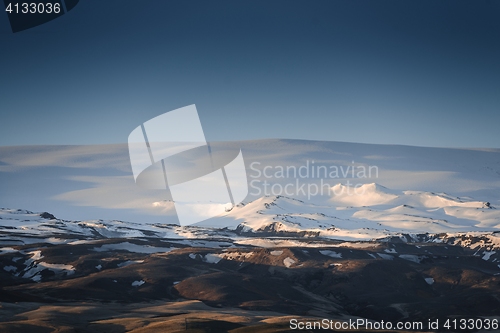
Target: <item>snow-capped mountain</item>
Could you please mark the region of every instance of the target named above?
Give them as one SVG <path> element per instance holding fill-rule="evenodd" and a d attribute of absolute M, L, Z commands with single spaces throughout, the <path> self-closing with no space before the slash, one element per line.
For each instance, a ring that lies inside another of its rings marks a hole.
<path fill-rule="evenodd" d="M 258 238 L 280 237 L 289 238 L 304 238 L 328 241 L 382 241 L 392 238 L 399 238 L 406 242 L 454 242 L 458 239 L 476 239 L 468 243 L 461 240 L 461 246 L 492 249 L 500 247 L 500 210 L 488 202 L 453 196 L 449 194 L 419 191 L 397 191 L 372 183 L 359 186 L 355 191 L 341 184 L 335 185 L 335 195 L 330 198 L 327 204 L 318 204 L 284 196 L 265 196 L 249 202 L 239 204 L 223 216 L 207 220 L 191 226 L 155 223 L 137 223 L 115 220 L 86 220 L 80 221 L 62 220 L 47 212 L 37 213 L 19 209 L 0 209 L 0 244 L 19 245 L 36 243 L 67 244 L 90 242 L 97 239 L 116 238 L 147 238 L 183 240 L 185 245 L 202 246 L 220 246 L 212 240 L 221 240 L 228 246 L 235 243 L 259 246 Z"/>
<path fill-rule="evenodd" d="M 334 194 L 327 204 L 316 204 L 284 196 L 266 196 L 246 204 L 240 204 L 225 216 L 200 223 L 197 225 L 236 228 L 242 231 L 268 231 L 296 233 L 305 232 L 324 237 L 331 237 L 339 239 L 374 239 L 393 234 L 407 233 L 411 234 L 430 233 L 485 232 L 500 230 L 500 211 L 488 202 L 456 197 L 447 194 L 419 191 L 394 191 L 373 183 L 363 185 L 355 189 L 339 184 L 334 187 Z"/>

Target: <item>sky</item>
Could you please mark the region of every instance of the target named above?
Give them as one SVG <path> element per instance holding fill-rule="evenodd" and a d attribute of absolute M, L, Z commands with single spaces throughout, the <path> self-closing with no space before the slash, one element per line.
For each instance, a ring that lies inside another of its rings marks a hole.
<path fill-rule="evenodd" d="M 124 143 L 132 130 L 142 123 L 165 112 L 196 103 L 207 141 L 223 141 L 280 138 L 441 147 L 500 147 L 500 1 L 331 1 L 240 1 L 84 0 L 68 13 L 48 23 L 15 34 L 11 32 L 6 14 L 0 14 L 0 145 L 65 144 L 91 144 Z"/>

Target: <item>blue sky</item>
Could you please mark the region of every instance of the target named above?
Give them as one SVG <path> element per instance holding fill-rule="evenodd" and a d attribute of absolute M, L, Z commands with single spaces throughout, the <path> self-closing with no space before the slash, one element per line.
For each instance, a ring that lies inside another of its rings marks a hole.
<path fill-rule="evenodd" d="M 0 15 L 0 69 L 0 145 L 53 144 L 93 144 L 126 142 L 129 133 L 141 123 L 162 113 L 196 103 L 207 141 L 283 138 L 448 147 L 500 147 L 500 1 L 490 1 L 174 1 L 84 0 L 67 14 L 44 25 L 14 34 L 10 32 L 6 15 Z"/>

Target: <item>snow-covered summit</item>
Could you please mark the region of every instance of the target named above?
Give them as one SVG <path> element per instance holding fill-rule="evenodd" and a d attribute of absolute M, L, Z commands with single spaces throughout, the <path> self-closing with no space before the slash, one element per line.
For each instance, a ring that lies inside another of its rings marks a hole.
<path fill-rule="evenodd" d="M 428 233 L 471 232 L 487 232 L 500 230 L 500 211 L 489 203 L 468 198 L 455 197 L 447 194 L 421 191 L 396 191 L 374 183 L 355 188 L 350 188 L 342 184 L 335 185 L 335 193 L 327 204 L 314 203 L 283 196 L 265 196 L 245 204 L 238 205 L 226 215 L 199 223 L 200 226 L 222 227 L 250 232 L 260 232 L 269 231 L 285 233 L 307 233 L 327 237 L 346 239 L 366 239 L 383 237 L 391 234 L 408 233 Z"/>

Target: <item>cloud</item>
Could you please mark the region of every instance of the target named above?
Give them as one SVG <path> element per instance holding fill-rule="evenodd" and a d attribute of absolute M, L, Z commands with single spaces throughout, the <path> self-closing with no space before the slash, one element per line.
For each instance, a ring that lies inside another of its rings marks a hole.
<path fill-rule="evenodd" d="M 130 161 L 128 155 L 128 149 L 126 144 L 112 144 L 108 145 L 78 146 L 28 146 L 0 147 L 0 171 L 9 172 L 19 171 L 20 168 L 26 168 L 47 167 L 51 166 L 56 167 L 92 169 L 112 168 L 127 173 L 131 172 Z"/>
<path fill-rule="evenodd" d="M 132 176 L 78 176 L 70 177 L 68 179 L 89 184 L 91 185 L 82 189 L 70 191 L 54 196 L 52 199 L 70 202 L 72 204 L 78 206 L 88 206 L 112 209 L 129 209 L 138 210 L 153 215 L 175 215 L 175 210 L 168 193 L 166 190 L 149 190 L 136 186 Z"/>

